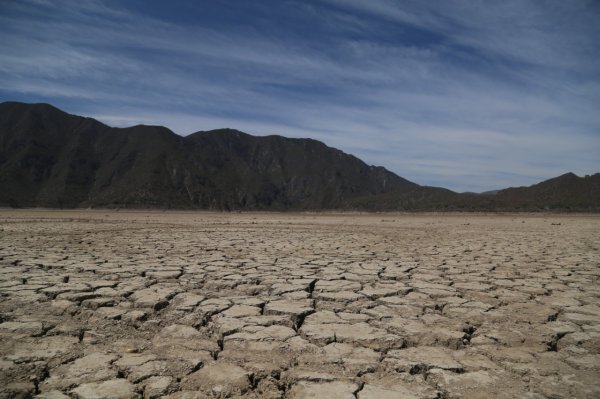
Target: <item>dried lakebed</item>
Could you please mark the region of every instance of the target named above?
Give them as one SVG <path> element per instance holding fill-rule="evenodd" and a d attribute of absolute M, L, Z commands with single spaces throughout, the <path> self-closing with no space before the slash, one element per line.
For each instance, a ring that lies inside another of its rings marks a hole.
<path fill-rule="evenodd" d="M 238 214 L 154 212 L 4 210 L 0 212 L 0 397 L 56 398 L 200 398 L 223 397 L 264 398 L 600 398 L 600 216 L 571 215 L 360 215 Z"/>

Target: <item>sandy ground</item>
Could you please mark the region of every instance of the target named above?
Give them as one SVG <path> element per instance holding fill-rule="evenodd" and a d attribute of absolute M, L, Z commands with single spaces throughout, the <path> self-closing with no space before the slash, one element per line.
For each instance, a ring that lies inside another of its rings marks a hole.
<path fill-rule="evenodd" d="M 600 215 L 404 215 L 231 214 L 159 212 L 0 210 L 0 397 L 81 398 L 196 398 L 219 397 L 272 398 L 600 398 Z"/>

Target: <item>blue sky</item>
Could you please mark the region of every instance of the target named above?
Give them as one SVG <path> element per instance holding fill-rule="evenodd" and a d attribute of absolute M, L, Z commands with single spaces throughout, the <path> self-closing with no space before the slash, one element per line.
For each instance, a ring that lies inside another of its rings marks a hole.
<path fill-rule="evenodd" d="M 49 102 L 68 112 L 94 117 L 112 126 L 127 126 L 140 123 L 165 125 L 182 136 L 200 130 L 228 127 L 259 135 L 278 134 L 290 137 L 312 137 L 357 156 L 370 164 L 381 165 L 419 184 L 443 186 L 458 191 L 481 191 L 509 186 L 527 185 L 570 171 L 581 175 L 600 172 L 600 1 L 491 1 L 295 0 L 249 1 L 83 1 L 5 0 L 0 2 L 0 101 Z"/>

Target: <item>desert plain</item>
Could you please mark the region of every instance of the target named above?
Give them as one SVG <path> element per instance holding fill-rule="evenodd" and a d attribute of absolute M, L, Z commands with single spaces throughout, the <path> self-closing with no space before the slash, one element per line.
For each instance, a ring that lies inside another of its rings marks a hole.
<path fill-rule="evenodd" d="M 308 214 L 176 212 L 0 210 L 0 397 L 77 398 L 316 398 L 339 399 L 528 398 L 600 398 L 600 215 L 514 214 Z"/>

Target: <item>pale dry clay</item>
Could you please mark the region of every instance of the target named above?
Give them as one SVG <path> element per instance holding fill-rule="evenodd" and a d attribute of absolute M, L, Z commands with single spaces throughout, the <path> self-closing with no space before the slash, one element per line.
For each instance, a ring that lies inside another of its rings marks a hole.
<path fill-rule="evenodd" d="M 591 215 L 547 215 L 259 214 L 155 212 L 0 210 L 0 397 L 79 398 L 199 398 L 222 397 L 273 398 L 600 398 L 600 217 Z"/>

